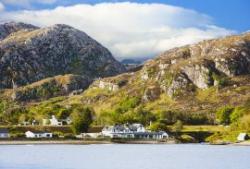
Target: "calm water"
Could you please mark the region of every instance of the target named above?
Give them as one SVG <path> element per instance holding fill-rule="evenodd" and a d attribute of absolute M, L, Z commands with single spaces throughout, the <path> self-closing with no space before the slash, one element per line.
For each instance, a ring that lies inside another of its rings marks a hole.
<path fill-rule="evenodd" d="M 120 145 L 115 145 L 38 145 L 32 146 L 30 145 L 7 146 L 0 146 L 0 169 L 250 169 L 250 147 L 236 146 L 220 146 L 198 145 Z"/>

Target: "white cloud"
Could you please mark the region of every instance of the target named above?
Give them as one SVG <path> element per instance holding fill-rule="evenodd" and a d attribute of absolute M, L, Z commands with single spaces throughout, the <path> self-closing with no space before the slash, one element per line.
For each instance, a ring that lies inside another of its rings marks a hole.
<path fill-rule="evenodd" d="M 0 1 L 0 12 L 4 11 L 5 7 Z"/>
<path fill-rule="evenodd" d="M 168 49 L 179 46 L 200 41 L 200 40 L 213 38 L 230 34 L 234 32 L 229 30 L 215 26 L 210 17 L 195 11 L 173 6 L 161 4 L 145 4 L 127 2 L 123 3 L 102 3 L 93 5 L 83 4 L 65 7 L 59 7 L 49 10 L 42 10 L 6 12 L 0 16 L 0 18 L 6 18 L 13 20 L 26 22 L 41 26 L 47 26 L 58 23 L 68 24 L 79 29 L 84 31 L 110 49 L 113 54 L 118 58 L 133 57 L 146 57 L 153 56 Z"/>

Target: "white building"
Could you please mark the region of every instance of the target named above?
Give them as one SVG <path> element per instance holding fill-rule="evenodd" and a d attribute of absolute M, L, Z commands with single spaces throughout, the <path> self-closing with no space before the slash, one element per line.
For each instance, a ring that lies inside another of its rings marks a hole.
<path fill-rule="evenodd" d="M 96 138 L 104 136 L 101 134 L 103 133 L 81 133 L 81 134 L 76 136 L 76 138 Z"/>
<path fill-rule="evenodd" d="M 248 137 L 247 133 L 240 133 L 237 138 L 238 141 L 244 141 L 248 139 Z"/>
<path fill-rule="evenodd" d="M 49 125 L 54 126 L 63 126 L 64 124 L 69 125 L 72 123 L 71 119 L 69 117 L 66 119 L 59 119 L 61 120 L 57 119 L 53 114 L 51 119 L 43 119 L 43 125 L 48 125 L 49 122 Z"/>
<path fill-rule="evenodd" d="M 4 128 L 0 128 L 0 138 L 9 138 L 10 137 L 8 129 Z"/>
<path fill-rule="evenodd" d="M 55 126 L 62 126 L 63 125 L 62 121 L 59 121 L 53 114 L 51 119 L 49 119 L 50 123 L 50 125 Z"/>
<path fill-rule="evenodd" d="M 44 132 L 37 132 L 27 131 L 26 133 L 25 131 L 26 138 L 52 138 L 53 136 L 53 134 L 52 133 Z"/>
<path fill-rule="evenodd" d="M 139 124 L 135 123 L 137 124 L 125 125 L 119 125 L 111 126 L 103 128 L 102 132 L 103 136 L 114 138 L 127 138 L 144 139 L 166 139 L 169 137 L 167 133 L 163 131 L 158 132 L 154 132 L 148 131 L 145 129 L 143 125 Z"/>

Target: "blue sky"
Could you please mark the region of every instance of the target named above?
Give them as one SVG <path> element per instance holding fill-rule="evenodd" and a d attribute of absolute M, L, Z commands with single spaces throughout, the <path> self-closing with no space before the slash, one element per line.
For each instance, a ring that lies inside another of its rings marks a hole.
<path fill-rule="evenodd" d="M 133 0 L 130 2 L 147 3 L 162 3 L 166 4 L 179 6 L 195 10 L 199 12 L 204 13 L 212 17 L 216 25 L 224 27 L 230 29 L 236 30 L 240 32 L 245 31 L 250 29 L 250 0 Z M 71 5 L 75 4 L 84 3 L 94 4 L 104 2 L 125 2 L 122 0 L 107 0 L 105 1 L 101 0 L 59 0 L 54 3 L 33 3 L 32 9 L 36 9 L 53 8 L 60 5 Z M 6 9 L 11 10 L 23 9 L 26 6 L 15 5 L 11 5 L 7 4 Z"/>
<path fill-rule="evenodd" d="M 110 49 L 113 54 L 118 58 L 152 57 L 168 49 L 184 45 L 198 42 L 205 39 L 209 39 L 244 32 L 250 30 L 250 0 L 137 0 L 127 1 L 111 0 L 107 1 L 99 0 L 0 0 L 0 22 L 10 21 L 8 20 L 27 22 L 41 27 L 48 26 L 58 23 L 68 24 L 85 32 Z"/>

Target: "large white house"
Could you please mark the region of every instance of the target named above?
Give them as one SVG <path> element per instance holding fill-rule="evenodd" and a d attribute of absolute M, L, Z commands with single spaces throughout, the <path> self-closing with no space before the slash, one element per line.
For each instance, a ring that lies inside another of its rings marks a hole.
<path fill-rule="evenodd" d="M 51 118 L 52 119 L 43 119 L 43 125 L 48 125 L 48 124 L 52 126 L 63 126 L 64 124 L 68 125 L 72 123 L 71 119 L 69 117 L 66 119 L 59 119 L 61 120 L 57 119 L 53 114 Z"/>
<path fill-rule="evenodd" d="M 157 132 L 153 132 L 146 130 L 142 124 L 134 123 L 136 124 L 126 125 L 119 125 L 104 127 L 102 131 L 103 136 L 114 138 L 127 138 L 144 139 L 166 139 L 169 137 L 167 133 L 163 131 Z"/>
<path fill-rule="evenodd" d="M 25 132 L 26 139 L 27 138 L 52 138 L 53 136 L 53 134 L 48 132 L 36 132 L 29 131 Z"/>
<path fill-rule="evenodd" d="M 10 137 L 8 129 L 4 128 L 0 128 L 0 138 L 9 138 Z"/>

